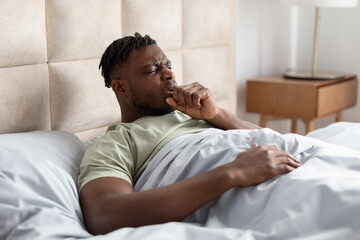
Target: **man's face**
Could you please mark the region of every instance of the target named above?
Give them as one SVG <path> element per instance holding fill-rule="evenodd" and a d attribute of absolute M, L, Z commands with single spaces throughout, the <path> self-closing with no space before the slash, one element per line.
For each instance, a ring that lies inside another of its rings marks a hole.
<path fill-rule="evenodd" d="M 176 85 L 175 76 L 171 69 L 171 62 L 157 45 L 151 45 L 135 50 L 129 55 L 128 61 L 125 67 L 125 77 L 129 87 L 128 92 L 129 99 L 126 100 L 136 113 L 146 115 L 162 115 L 170 112 L 174 110 L 166 103 L 166 98 L 171 97 L 173 88 Z"/>

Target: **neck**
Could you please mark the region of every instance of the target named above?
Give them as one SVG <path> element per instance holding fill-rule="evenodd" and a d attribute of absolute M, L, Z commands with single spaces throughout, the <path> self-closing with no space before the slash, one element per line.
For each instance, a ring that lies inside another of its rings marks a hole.
<path fill-rule="evenodd" d="M 143 112 L 141 113 L 128 106 L 127 104 L 121 104 L 121 101 L 120 103 L 121 117 L 121 121 L 125 123 L 129 123 L 133 122 L 138 119 L 144 117 L 149 116 L 152 114 L 147 114 Z"/>
<path fill-rule="evenodd" d="M 121 113 L 121 121 L 125 123 L 129 123 L 133 122 L 138 119 L 143 117 L 152 116 L 159 116 L 169 113 L 167 112 L 161 112 L 151 111 L 147 111 L 143 109 L 138 109 L 131 106 L 121 101 L 119 101 Z"/>
<path fill-rule="evenodd" d="M 122 117 L 121 121 L 125 123 L 129 123 L 133 122 L 142 117 L 144 117 L 148 115 L 134 114 L 129 114 L 129 112 L 124 110 L 121 110 L 121 119 Z"/>
<path fill-rule="evenodd" d="M 118 95 L 117 98 L 120 107 L 121 115 L 121 122 L 128 123 L 134 122 L 136 120 L 144 116 L 143 114 L 139 114 L 134 111 L 135 110 L 130 107 L 129 107 L 127 103 L 122 101 L 122 100 Z"/>

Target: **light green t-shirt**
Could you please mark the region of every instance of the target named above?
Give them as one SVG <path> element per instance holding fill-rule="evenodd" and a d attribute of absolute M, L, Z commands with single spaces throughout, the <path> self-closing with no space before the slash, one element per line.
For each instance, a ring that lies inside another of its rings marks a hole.
<path fill-rule="evenodd" d="M 80 189 L 91 180 L 102 177 L 117 177 L 125 180 L 134 185 L 157 152 L 167 143 L 171 140 L 181 135 L 200 132 L 212 126 L 201 120 L 193 119 L 186 115 L 178 111 L 173 112 L 162 116 L 151 116 L 141 118 L 131 123 L 120 123 L 115 125 L 111 125 L 103 137 L 93 143 L 89 149 L 87 149 L 80 165 L 79 188 Z"/>

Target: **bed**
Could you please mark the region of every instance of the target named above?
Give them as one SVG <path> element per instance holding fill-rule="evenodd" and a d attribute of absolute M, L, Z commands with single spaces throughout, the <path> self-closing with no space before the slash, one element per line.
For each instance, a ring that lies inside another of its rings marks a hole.
<path fill-rule="evenodd" d="M 114 95 L 110 89 L 105 88 L 98 67 L 101 54 L 112 41 L 122 36 L 131 35 L 136 31 L 153 37 L 171 60 L 179 83 L 200 82 L 210 88 L 218 104 L 234 113 L 236 108 L 235 58 L 235 0 L 154 0 L 150 1 L 132 0 L 83 1 L 77 0 L 2 0 L 0 4 L 0 97 L 0 239 L 247 239 L 360 239 L 360 123 L 338 123 L 311 133 L 306 137 L 293 134 L 282 135 L 269 129 L 232 133 L 244 143 L 234 151 L 230 151 L 224 161 L 246 149 L 255 141 L 264 144 L 274 144 L 295 154 L 304 161 L 304 169 L 291 175 L 274 179 L 255 187 L 228 192 L 223 197 L 201 209 L 183 222 L 174 222 L 137 228 L 125 228 L 100 236 L 92 236 L 85 228 L 78 200 L 77 181 L 80 161 L 87 147 L 113 123 L 120 121 L 120 111 Z M 140 190 L 161 186 L 206 170 L 200 167 L 194 172 L 169 167 L 165 164 L 175 159 L 161 157 L 173 146 L 169 145 L 161 151 L 139 181 L 135 189 Z M 201 134 L 202 144 L 219 145 L 213 136 L 215 129 Z M 177 152 L 193 151 L 180 142 L 169 142 L 178 146 Z M 215 158 L 210 163 L 210 168 L 222 163 Z M 197 138 L 191 140 L 191 147 L 200 146 Z M 317 182 L 315 176 L 319 169 L 329 169 L 321 173 Z M 238 208 L 229 208 L 229 201 L 234 202 Z M 163 167 L 158 167 L 159 161 L 163 163 Z M 232 144 L 228 142 L 219 141 L 223 144 Z M 298 180 L 307 175 L 303 181 Z M 287 204 L 281 204 L 286 199 Z"/>

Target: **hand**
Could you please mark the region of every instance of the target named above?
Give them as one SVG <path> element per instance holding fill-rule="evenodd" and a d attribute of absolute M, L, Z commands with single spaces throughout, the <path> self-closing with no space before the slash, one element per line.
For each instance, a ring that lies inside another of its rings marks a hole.
<path fill-rule="evenodd" d="M 173 98 L 167 98 L 166 101 L 168 104 L 176 110 L 178 110 L 188 115 L 193 118 L 203 120 L 210 121 L 218 117 L 220 113 L 221 109 L 217 106 L 211 95 L 210 90 L 196 82 L 191 84 L 179 86 L 174 87 L 173 92 Z"/>
<path fill-rule="evenodd" d="M 237 183 L 236 185 L 243 187 L 253 186 L 266 181 L 276 176 L 281 174 L 288 173 L 300 166 L 301 166 L 301 162 L 297 160 L 290 154 L 285 151 L 281 150 L 275 146 L 261 146 L 256 143 L 255 142 L 251 149 L 242 153 L 232 162 L 228 165 L 235 171 L 235 180 Z"/>

